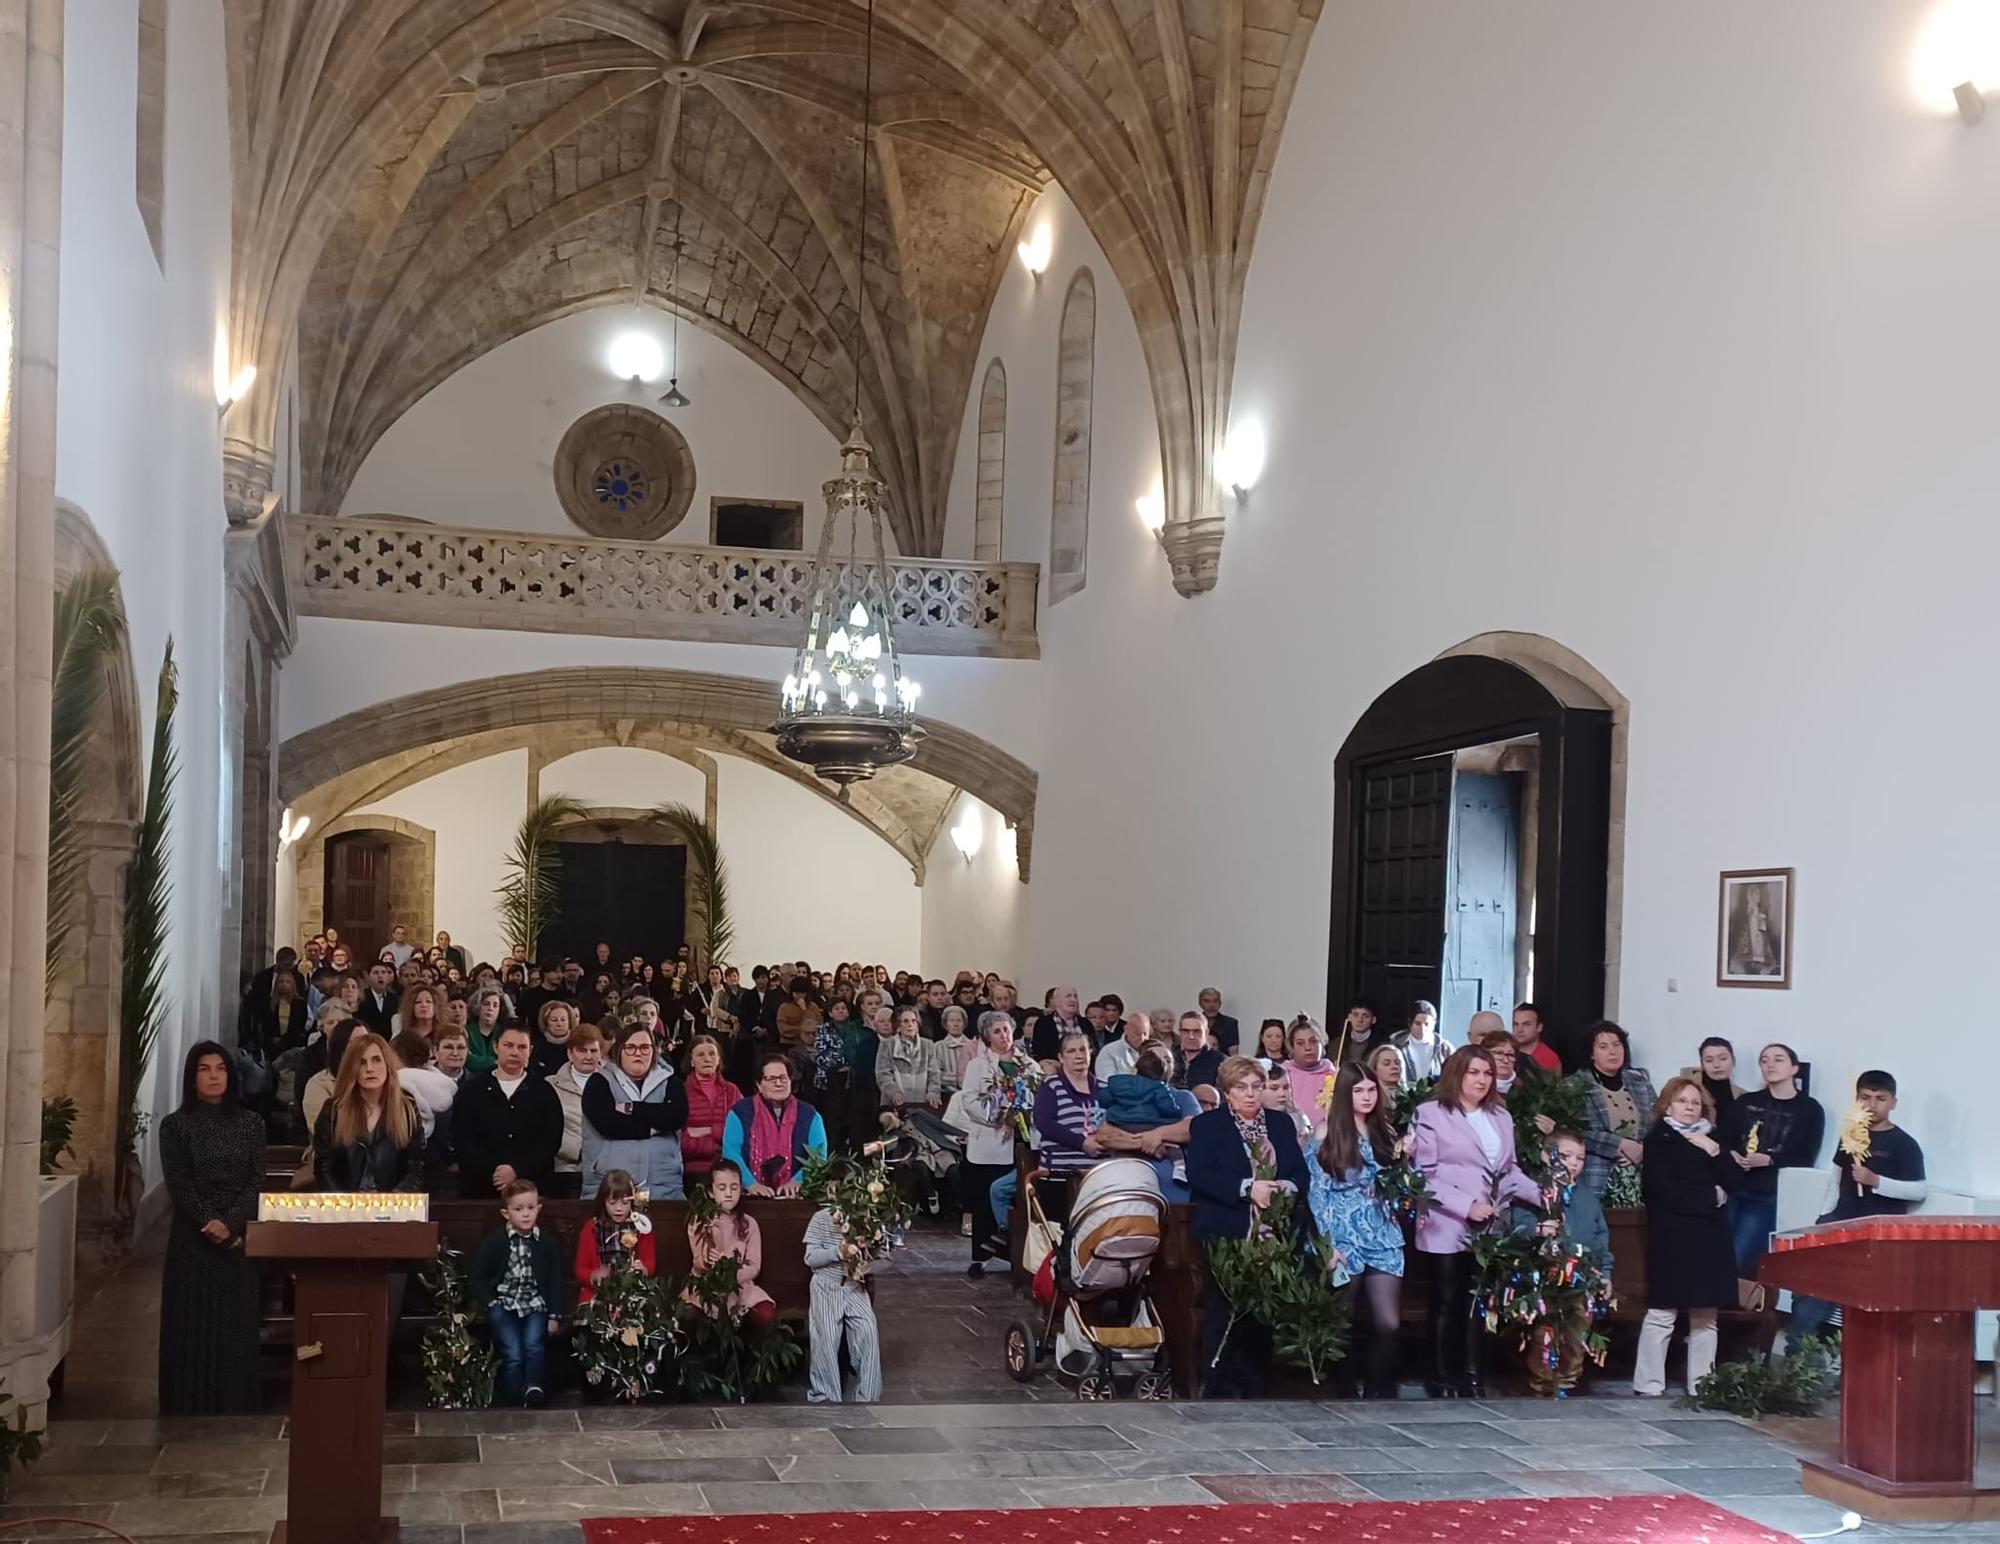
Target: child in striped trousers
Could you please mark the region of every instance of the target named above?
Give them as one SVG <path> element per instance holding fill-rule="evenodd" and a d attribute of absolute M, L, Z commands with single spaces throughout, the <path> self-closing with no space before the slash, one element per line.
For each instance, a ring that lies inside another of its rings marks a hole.
<path fill-rule="evenodd" d="M 841 1403 L 840 1345 L 844 1334 L 856 1374 L 854 1403 L 880 1402 L 881 1370 L 877 1323 L 863 1278 L 849 1271 L 866 1273 L 857 1246 L 841 1240 L 834 1229 L 830 1209 L 822 1207 L 812 1216 L 804 1235 L 804 1260 L 812 1272 L 809 1305 L 810 1374 L 808 1401 Z"/>

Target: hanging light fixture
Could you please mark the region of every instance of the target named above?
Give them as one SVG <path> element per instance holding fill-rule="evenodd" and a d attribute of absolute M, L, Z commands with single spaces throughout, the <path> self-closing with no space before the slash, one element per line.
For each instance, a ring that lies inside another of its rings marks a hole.
<path fill-rule="evenodd" d="M 669 281 L 668 300 L 671 322 L 672 365 L 668 392 L 658 399 L 660 405 L 676 409 L 690 407 L 691 399 L 678 388 L 678 304 L 676 300 L 684 244 L 681 236 L 682 192 L 680 174 L 676 166 L 674 188 L 675 208 L 673 238 L 674 258 Z"/>
<path fill-rule="evenodd" d="M 869 138 L 872 131 L 873 4 L 870 0 L 864 54 L 864 121 L 860 144 L 860 251 L 857 273 L 862 276 L 850 349 L 855 362 L 853 426 L 841 449 L 841 472 L 822 486 L 827 507 L 811 579 L 807 633 L 781 691 L 782 714 L 774 728 L 779 752 L 843 788 L 912 758 L 922 732 L 916 724 L 917 683 L 903 676 L 890 623 L 891 588 L 883 529 L 886 485 L 878 475 L 861 416 L 860 308 L 865 302 Z M 844 525 L 847 544 L 846 562 L 836 563 L 833 546 Z M 872 560 L 858 551 L 864 523 L 872 546 Z"/>

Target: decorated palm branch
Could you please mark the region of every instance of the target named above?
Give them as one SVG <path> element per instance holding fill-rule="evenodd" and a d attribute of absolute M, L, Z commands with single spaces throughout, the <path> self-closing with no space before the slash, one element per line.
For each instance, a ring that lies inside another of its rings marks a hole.
<path fill-rule="evenodd" d="M 628 1254 L 595 1286 L 593 1299 L 578 1310 L 571 1334 L 572 1354 L 589 1388 L 605 1390 L 625 1401 L 636 1402 L 660 1390 L 667 1383 L 680 1342 L 671 1302 L 659 1281 L 638 1267 L 634 1256 Z"/>
<path fill-rule="evenodd" d="M 800 1183 L 801 1195 L 827 1205 L 836 1234 L 858 1252 L 843 1267 L 845 1275 L 858 1280 L 891 1249 L 891 1239 L 913 1219 L 913 1209 L 893 1180 L 887 1155 L 889 1144 L 881 1140 L 865 1144 L 857 1157 L 843 1154 L 810 1155 L 803 1166 Z"/>
<path fill-rule="evenodd" d="M 441 1243 L 433 1267 L 422 1276 L 434 1304 L 435 1318 L 423 1336 L 420 1351 L 425 1398 L 429 1408 L 449 1410 L 484 1409 L 492 1404 L 499 1358 L 493 1349 L 475 1337 L 462 1253 Z"/>
<path fill-rule="evenodd" d="M 676 1371 L 683 1396 L 697 1402 L 742 1402 L 780 1384 L 800 1365 L 804 1352 L 792 1330 L 781 1325 L 761 1334 L 745 1331 L 740 1310 L 733 1310 L 729 1303 L 736 1290 L 741 1261 L 726 1255 L 685 1279 L 679 1296 L 689 1309 L 680 1316 L 681 1341 Z"/>
<path fill-rule="evenodd" d="M 1375 1183 L 1375 1195 L 1397 1221 L 1409 1226 L 1431 1209 L 1436 1199 L 1422 1173 L 1408 1157 L 1410 1128 L 1417 1108 L 1434 1096 L 1436 1079 L 1422 1079 L 1396 1085 L 1391 1095 L 1388 1117 L 1397 1140 L 1394 1158 L 1380 1166 Z"/>
<path fill-rule="evenodd" d="M 1615 1305 L 1611 1281 L 1599 1254 L 1572 1240 L 1527 1229 L 1476 1234 L 1469 1243 L 1474 1257 L 1474 1315 L 1489 1334 L 1509 1339 L 1549 1367 L 1556 1367 L 1565 1333 L 1577 1334 L 1588 1356 L 1602 1366 L 1609 1342 L 1602 1325 Z"/>

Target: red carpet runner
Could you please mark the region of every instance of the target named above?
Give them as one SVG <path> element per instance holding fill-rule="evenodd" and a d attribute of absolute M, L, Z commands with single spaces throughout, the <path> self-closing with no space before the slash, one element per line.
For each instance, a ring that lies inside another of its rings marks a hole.
<path fill-rule="evenodd" d="M 582 1524 L 589 1544 L 882 1544 L 897 1539 L 923 1544 L 1330 1544 L 1407 1544 L 1411 1541 L 1465 1544 L 1518 1540 L 1518 1544 L 1792 1544 L 1790 1538 L 1690 1497 L 1622 1496 L 1602 1498 L 1022 1510 L 1007 1512 L 887 1512 L 595 1519 Z"/>

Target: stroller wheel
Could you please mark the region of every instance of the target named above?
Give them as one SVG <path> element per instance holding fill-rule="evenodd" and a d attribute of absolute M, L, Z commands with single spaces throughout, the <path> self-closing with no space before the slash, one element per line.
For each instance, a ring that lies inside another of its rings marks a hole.
<path fill-rule="evenodd" d="M 1114 1396 L 1113 1380 L 1109 1375 L 1101 1372 L 1092 1372 L 1079 1380 L 1076 1391 L 1076 1398 L 1080 1401 L 1110 1401 Z"/>
<path fill-rule="evenodd" d="M 1170 1374 L 1163 1372 L 1149 1372 L 1141 1375 L 1136 1382 L 1135 1393 L 1138 1400 L 1151 1402 L 1171 1400 L 1173 1391 Z"/>
<path fill-rule="evenodd" d="M 1004 1334 L 1004 1354 L 1007 1371 L 1017 1382 L 1030 1382 L 1036 1374 L 1039 1352 L 1034 1331 L 1025 1321 L 1015 1320 L 1009 1323 Z"/>

